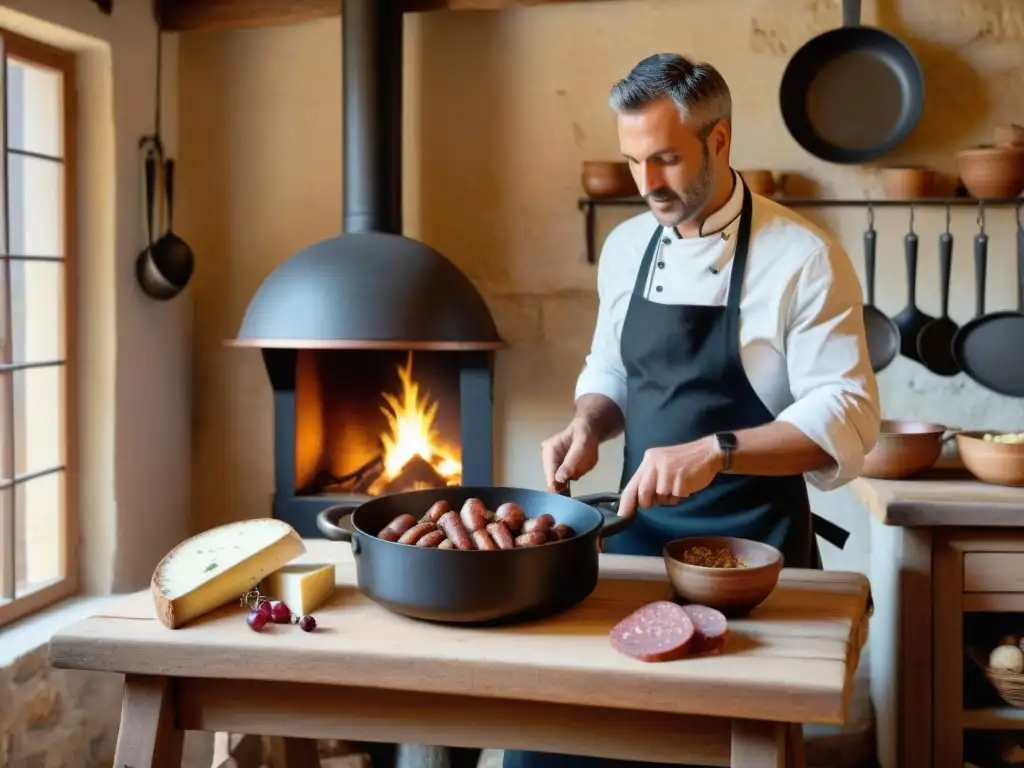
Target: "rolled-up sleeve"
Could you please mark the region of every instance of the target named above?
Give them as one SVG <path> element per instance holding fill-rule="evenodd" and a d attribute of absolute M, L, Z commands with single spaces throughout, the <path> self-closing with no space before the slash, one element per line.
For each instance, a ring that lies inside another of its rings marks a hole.
<path fill-rule="evenodd" d="M 620 227 L 610 233 L 602 249 L 598 270 L 598 286 L 599 308 L 590 351 L 576 385 L 575 400 L 586 394 L 601 394 L 613 400 L 625 415 L 627 397 L 626 374 L 620 351 L 620 343 L 622 320 L 619 304 L 624 298 L 628 304 L 629 292 L 623 290 L 623 262 L 624 233 Z M 628 288 L 633 288 L 630 281 Z"/>
<path fill-rule="evenodd" d="M 794 402 L 778 415 L 778 420 L 793 424 L 834 459 L 834 466 L 807 474 L 807 480 L 822 491 L 836 489 L 858 476 L 865 456 L 876 443 L 880 424 L 880 413 L 877 383 L 869 362 L 863 320 L 861 287 L 853 267 L 844 251 L 835 244 L 816 251 L 797 276 L 787 320 L 786 355 L 789 380 Z"/>

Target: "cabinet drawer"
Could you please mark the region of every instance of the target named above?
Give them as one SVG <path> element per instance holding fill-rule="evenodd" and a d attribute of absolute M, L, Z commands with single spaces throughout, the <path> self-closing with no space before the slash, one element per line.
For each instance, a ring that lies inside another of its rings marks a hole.
<path fill-rule="evenodd" d="M 965 552 L 963 563 L 963 592 L 1024 592 L 1024 552 Z"/>

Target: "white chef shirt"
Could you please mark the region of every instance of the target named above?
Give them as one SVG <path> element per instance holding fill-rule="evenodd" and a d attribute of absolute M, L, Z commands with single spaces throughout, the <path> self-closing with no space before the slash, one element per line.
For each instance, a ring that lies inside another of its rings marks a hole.
<path fill-rule="evenodd" d="M 833 458 L 836 466 L 807 474 L 807 479 L 822 491 L 837 488 L 859 475 L 865 454 L 875 445 L 881 421 L 877 383 L 869 362 L 862 315 L 862 294 L 859 280 L 846 253 L 831 237 L 789 209 L 754 193 L 751 237 L 740 307 L 740 357 L 750 385 L 776 419 L 792 423 Z M 658 224 L 650 210 L 616 226 L 605 240 L 598 269 L 599 310 L 592 346 L 576 386 L 576 398 L 591 393 L 607 395 L 626 413 L 627 385 L 619 344 L 635 280 L 646 247 Z M 647 299 L 658 303 L 721 306 L 726 303 L 743 194 L 739 182 L 729 202 L 704 222 L 701 236 L 682 238 L 671 228 L 662 228 L 663 243 L 653 260 L 647 283 Z"/>

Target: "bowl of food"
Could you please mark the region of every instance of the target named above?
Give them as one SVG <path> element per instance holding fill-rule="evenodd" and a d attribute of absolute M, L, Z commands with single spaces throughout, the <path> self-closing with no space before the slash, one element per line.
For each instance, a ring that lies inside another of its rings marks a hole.
<path fill-rule="evenodd" d="M 714 608 L 729 616 L 743 615 L 762 603 L 775 589 L 783 563 L 783 556 L 779 550 L 769 545 L 751 540 L 732 537 L 707 536 L 678 539 L 670 542 L 663 548 L 663 557 L 670 582 L 676 594 L 685 601 Z"/>
<path fill-rule="evenodd" d="M 1024 487 L 1024 432 L 973 431 L 957 432 L 956 441 L 960 457 L 965 467 L 981 481 L 997 485 Z"/>

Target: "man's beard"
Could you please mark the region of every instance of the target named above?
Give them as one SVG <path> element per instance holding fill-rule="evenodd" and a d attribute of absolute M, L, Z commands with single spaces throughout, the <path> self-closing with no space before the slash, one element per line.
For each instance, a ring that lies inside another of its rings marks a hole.
<path fill-rule="evenodd" d="M 672 221 L 659 221 L 663 226 L 671 227 L 694 218 L 703 211 L 714 190 L 714 181 L 713 172 L 710 162 L 710 154 L 708 146 L 704 142 L 703 149 L 702 165 L 697 177 L 681 196 L 665 186 L 652 191 L 644 198 L 649 204 L 653 202 L 658 203 L 673 202 L 678 203 L 668 213 Z"/>

